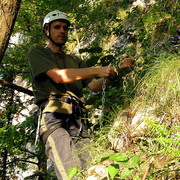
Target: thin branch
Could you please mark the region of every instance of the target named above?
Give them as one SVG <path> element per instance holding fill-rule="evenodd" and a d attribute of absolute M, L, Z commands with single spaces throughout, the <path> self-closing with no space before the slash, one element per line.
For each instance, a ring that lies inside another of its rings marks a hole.
<path fill-rule="evenodd" d="M 21 162 L 19 161 L 29 163 L 33 164 L 38 165 L 38 163 L 24 159 L 16 159 L 12 161 L 7 163 L 8 164 L 6 165 L 11 164 L 15 162 Z"/>
<path fill-rule="evenodd" d="M 146 170 L 145 171 L 143 176 L 141 180 L 146 180 L 146 176 L 147 177 L 150 170 L 153 162 L 154 162 L 154 155 L 150 160 L 149 164 Z"/>
<path fill-rule="evenodd" d="M 31 96 L 35 96 L 33 95 L 33 91 L 27 89 L 22 87 L 8 82 L 2 79 L 0 79 L 0 83 L 3 85 L 15 90 L 20 91 L 18 92 L 22 92 Z"/>
<path fill-rule="evenodd" d="M 38 157 L 38 155 L 37 154 L 33 152 L 28 150 L 29 149 L 22 149 L 22 151 L 27 152 L 36 157 Z"/>

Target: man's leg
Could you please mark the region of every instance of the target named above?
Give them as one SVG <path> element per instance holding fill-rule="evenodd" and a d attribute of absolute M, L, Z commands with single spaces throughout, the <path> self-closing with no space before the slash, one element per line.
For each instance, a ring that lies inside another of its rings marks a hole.
<path fill-rule="evenodd" d="M 68 170 L 71 167 L 75 167 L 79 165 L 80 165 L 80 161 L 75 151 L 72 150 L 76 148 L 72 140 L 69 135 L 69 133 L 62 127 L 63 128 L 59 127 L 60 128 L 55 129 L 48 137 L 45 143 L 45 150 L 47 157 L 53 161 L 54 163 L 56 174 L 58 179 L 61 180 L 67 180 L 67 176 Z M 60 126 L 64 126 L 65 123 L 67 119 L 66 116 L 56 113 L 43 113 L 42 115 L 40 132 L 41 136 L 49 129 L 54 126 L 58 124 Z"/>
<path fill-rule="evenodd" d="M 54 131 L 54 132 L 50 134 L 46 142 L 46 147 L 45 145 L 46 153 L 46 154 L 50 160 L 51 159 L 54 162 L 56 174 L 58 179 L 67 180 L 67 174 L 68 170 L 70 167 L 72 168 L 77 166 L 81 164 L 80 160 L 77 155 L 73 150 L 74 149 L 75 149 L 74 143 L 72 141 L 67 131 L 62 128 L 59 128 Z"/>
<path fill-rule="evenodd" d="M 77 153 L 80 159 L 81 163 L 81 167 L 82 169 L 87 168 L 88 164 L 91 160 L 92 159 L 92 155 L 90 153 L 91 143 L 90 138 L 83 138 L 81 137 L 75 144 L 77 151 Z"/>
<path fill-rule="evenodd" d="M 76 148 L 75 149 L 75 150 L 79 157 L 81 162 L 81 168 L 83 169 L 87 167 L 88 162 L 92 161 L 91 160 L 90 148 L 91 144 L 90 137 L 88 134 L 88 132 L 85 127 L 84 122 L 81 122 L 81 123 L 78 127 L 79 119 L 78 119 L 75 118 L 70 120 L 71 124 L 68 131 L 71 137 L 72 138 Z"/>

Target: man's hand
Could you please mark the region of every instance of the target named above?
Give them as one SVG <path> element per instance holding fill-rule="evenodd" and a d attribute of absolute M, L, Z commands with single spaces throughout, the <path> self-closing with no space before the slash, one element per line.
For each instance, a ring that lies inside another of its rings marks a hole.
<path fill-rule="evenodd" d="M 132 67 L 134 63 L 135 59 L 133 57 L 129 57 L 129 59 L 127 55 L 127 58 L 123 60 L 123 61 L 120 66 L 120 68 L 119 66 L 116 70 L 112 71 L 108 77 L 109 80 L 111 81 L 115 81 L 119 72 L 123 71 L 124 69 L 128 69 Z"/>
<path fill-rule="evenodd" d="M 104 67 L 96 68 L 96 70 L 98 73 L 97 72 L 97 77 L 108 77 L 108 76 L 116 74 L 115 71 L 114 67 L 110 66 L 106 66 Z"/>
<path fill-rule="evenodd" d="M 120 67 L 117 68 L 117 72 L 120 72 L 124 69 L 131 68 L 133 66 L 135 59 L 136 58 L 130 57 L 125 59 L 124 59 L 121 64 Z"/>
<path fill-rule="evenodd" d="M 122 62 L 120 67 L 116 69 L 113 67 L 109 66 L 97 68 L 96 68 L 93 70 L 98 72 L 96 76 L 102 78 L 96 79 L 94 79 L 87 85 L 89 89 L 90 89 L 94 92 L 96 93 L 100 91 L 101 89 L 102 91 L 102 87 L 103 83 L 105 77 L 107 81 L 106 80 L 106 85 L 107 85 L 111 82 L 116 80 L 118 73 L 125 69 L 130 68 L 131 68 L 134 63 L 135 59 L 132 57 L 128 58 L 127 58 L 122 61 L 124 62 Z"/>

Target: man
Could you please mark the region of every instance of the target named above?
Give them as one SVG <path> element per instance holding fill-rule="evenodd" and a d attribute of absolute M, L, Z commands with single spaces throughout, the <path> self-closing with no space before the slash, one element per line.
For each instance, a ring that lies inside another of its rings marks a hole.
<path fill-rule="evenodd" d="M 88 68 L 85 63 L 76 57 L 70 55 L 66 55 L 62 50 L 62 48 L 66 42 L 68 37 L 68 30 L 70 25 L 70 21 L 65 13 L 58 11 L 54 11 L 47 14 L 43 23 L 44 32 L 48 39 L 48 44 L 46 48 L 35 45 L 30 48 L 28 56 L 32 78 L 33 88 L 35 98 L 35 102 L 40 108 L 42 112 L 40 123 L 40 135 L 45 145 L 46 155 L 54 162 L 56 174 L 59 180 L 60 179 L 66 180 L 69 167 L 75 167 L 79 164 L 83 168 L 86 166 L 87 152 L 80 155 L 77 154 L 76 149 L 83 146 L 83 144 L 89 144 L 90 142 L 84 127 L 84 123 L 81 117 L 83 110 L 83 88 L 87 87 L 94 92 L 99 92 L 102 88 L 104 77 L 106 80 L 106 85 L 116 78 L 116 73 L 114 67 L 102 67 L 96 68 L 94 67 Z M 123 61 L 121 67 L 117 70 L 121 71 L 121 70 L 132 66 L 134 59 L 132 58 L 128 58 Z M 94 77 L 99 77 L 99 79 L 94 79 Z"/>

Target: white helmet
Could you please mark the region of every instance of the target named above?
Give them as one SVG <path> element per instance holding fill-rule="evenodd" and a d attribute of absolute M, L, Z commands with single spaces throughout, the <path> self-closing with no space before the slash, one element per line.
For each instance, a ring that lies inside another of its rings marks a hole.
<path fill-rule="evenodd" d="M 47 14 L 44 19 L 43 24 L 43 29 L 45 25 L 45 24 L 49 24 L 51 22 L 55 20 L 60 20 L 58 19 L 62 20 L 60 19 L 65 20 L 69 23 L 67 24 L 70 25 L 70 22 L 68 17 L 67 14 L 58 10 L 54 11 L 53 11 Z"/>

